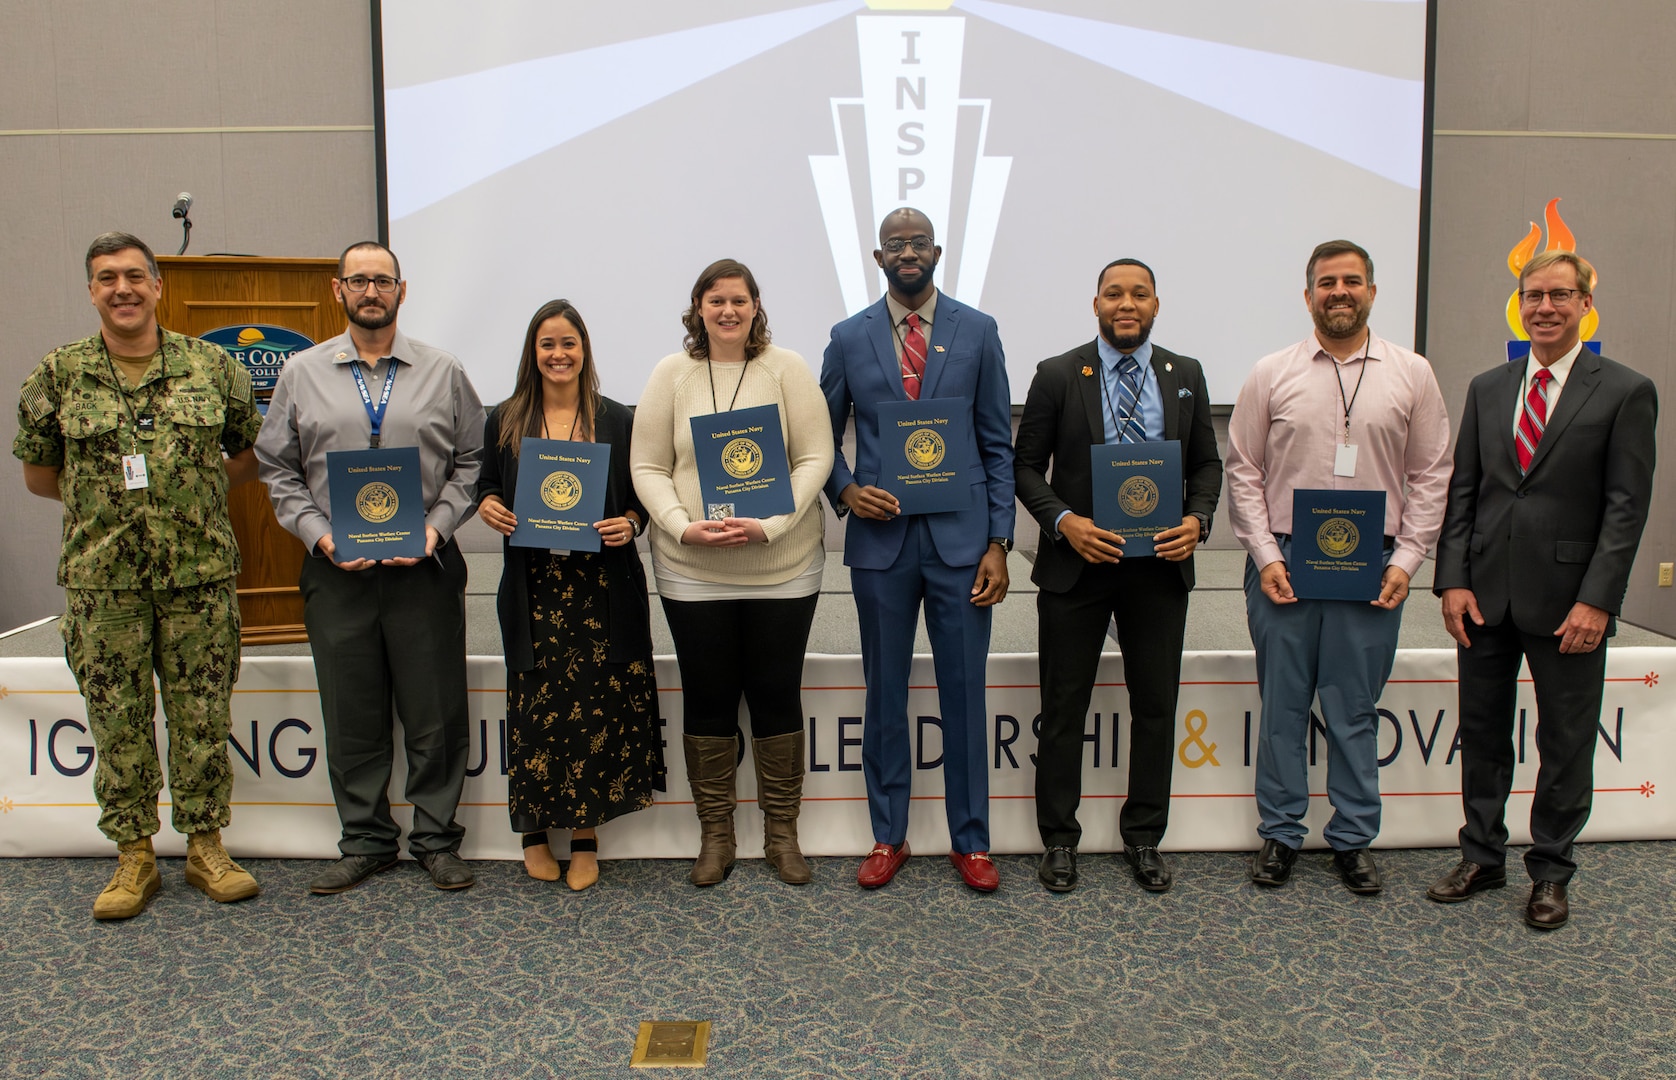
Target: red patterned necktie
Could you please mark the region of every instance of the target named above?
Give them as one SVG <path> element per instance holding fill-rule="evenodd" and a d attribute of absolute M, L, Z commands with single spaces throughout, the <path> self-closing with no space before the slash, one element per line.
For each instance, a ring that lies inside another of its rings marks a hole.
<path fill-rule="evenodd" d="M 1528 471 L 1538 445 L 1542 437 L 1548 417 L 1548 383 L 1553 375 L 1547 368 L 1536 371 L 1519 418 L 1516 438 L 1517 454 L 1522 474 Z"/>
<path fill-rule="evenodd" d="M 920 327 L 920 319 L 917 313 L 909 313 L 906 318 L 908 328 L 903 339 L 902 376 L 905 393 L 911 400 L 918 400 L 921 392 L 921 384 L 926 362 L 926 342 Z"/>

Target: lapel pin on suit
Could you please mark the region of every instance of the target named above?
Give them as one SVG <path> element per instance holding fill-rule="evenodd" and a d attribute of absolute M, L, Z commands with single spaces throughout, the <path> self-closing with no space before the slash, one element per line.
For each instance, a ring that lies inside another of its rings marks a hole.
<path fill-rule="evenodd" d="M 1173 371 L 1173 364 L 1168 362 L 1167 362 L 1165 366 L 1165 371 L 1169 372 Z"/>
<path fill-rule="evenodd" d="M 1084 365 L 1081 372 L 1084 377 L 1091 377 L 1093 374 L 1093 367 Z"/>
<path fill-rule="evenodd" d="M 942 345 L 934 345 L 933 348 L 934 351 L 941 353 L 945 352 L 945 347 Z"/>

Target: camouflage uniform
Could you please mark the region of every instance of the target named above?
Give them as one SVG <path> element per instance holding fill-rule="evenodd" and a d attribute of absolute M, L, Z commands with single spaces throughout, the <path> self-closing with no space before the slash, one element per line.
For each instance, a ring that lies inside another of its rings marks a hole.
<path fill-rule="evenodd" d="M 168 725 L 173 826 L 183 834 L 215 830 L 228 824 L 232 781 L 226 743 L 230 725 L 230 695 L 239 667 L 239 623 L 234 581 L 240 559 L 227 510 L 227 479 L 221 456 L 251 448 L 261 425 L 248 373 L 217 345 L 163 331 L 160 356 L 135 389 L 120 377 L 98 334 L 49 353 L 23 383 L 14 455 L 28 464 L 59 468 L 64 505 L 63 544 L 57 579 L 66 590 L 65 655 L 84 697 L 99 759 L 94 784 L 104 835 L 121 844 L 158 831 L 157 800 L 162 780 L 155 742 L 154 669 Z M 143 489 L 125 489 L 122 457 L 144 452 L 149 484 Z M 154 430 L 138 430 L 137 417 L 154 416 Z"/>

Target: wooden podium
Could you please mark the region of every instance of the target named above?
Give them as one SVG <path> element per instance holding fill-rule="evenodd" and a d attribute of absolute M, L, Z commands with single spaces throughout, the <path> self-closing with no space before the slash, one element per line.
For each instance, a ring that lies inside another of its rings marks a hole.
<path fill-rule="evenodd" d="M 337 270 L 336 260 L 226 256 L 159 256 L 164 289 L 156 312 L 161 325 L 173 331 L 196 337 L 222 327 L 257 324 L 287 328 L 319 343 L 343 332 L 348 322 L 329 285 Z M 229 509 L 242 556 L 242 569 L 236 583 L 242 624 L 241 640 L 246 646 L 307 641 L 297 583 L 305 554 L 302 544 L 277 524 L 265 485 L 255 481 L 230 492 Z"/>

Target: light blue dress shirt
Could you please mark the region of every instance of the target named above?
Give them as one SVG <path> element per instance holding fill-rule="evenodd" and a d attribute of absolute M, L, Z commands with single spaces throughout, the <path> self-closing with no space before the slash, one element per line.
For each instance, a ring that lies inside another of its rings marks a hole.
<path fill-rule="evenodd" d="M 1164 437 L 1164 417 L 1161 390 L 1151 364 L 1153 348 L 1149 339 L 1131 353 L 1139 365 L 1140 385 L 1137 418 L 1133 421 L 1141 428 L 1137 441 L 1158 441 Z M 1119 390 L 1118 366 L 1124 355 L 1101 336 L 1096 339 L 1104 384 L 1102 411 L 1105 443 L 1114 445 L 1120 441 L 1119 425 L 1128 419 L 1118 414 Z"/>

